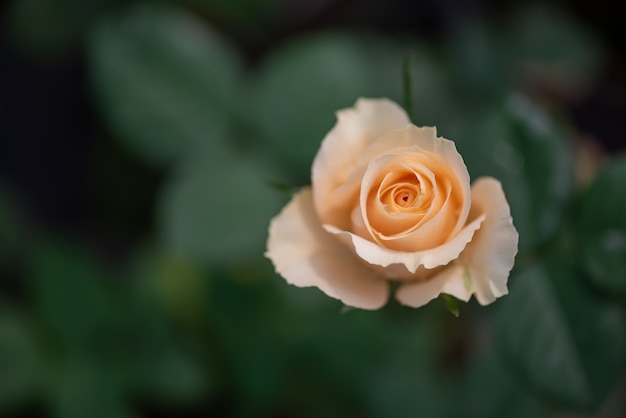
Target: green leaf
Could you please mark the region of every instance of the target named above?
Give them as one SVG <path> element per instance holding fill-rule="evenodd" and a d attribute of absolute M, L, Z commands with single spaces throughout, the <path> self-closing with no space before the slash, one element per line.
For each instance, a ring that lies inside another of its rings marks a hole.
<path fill-rule="evenodd" d="M 38 342 L 35 337 L 32 325 L 22 315 L 5 308 L 0 311 L 0 413 L 18 407 L 30 400 L 38 388 L 40 381 L 42 369 L 41 355 Z"/>
<path fill-rule="evenodd" d="M 508 46 L 514 52 L 511 56 L 519 75 L 525 82 L 529 81 L 565 95 L 580 94 L 589 89 L 603 67 L 604 61 L 604 51 L 600 41 L 591 30 L 565 12 L 545 5 L 547 4 L 524 4 L 521 9 L 514 11 L 509 27 L 510 39 Z"/>
<path fill-rule="evenodd" d="M 455 111 L 455 105 L 450 86 L 450 78 L 438 56 L 419 44 L 412 44 L 409 53 L 410 61 L 410 67 L 407 74 L 410 79 L 410 91 L 403 91 L 404 95 L 409 94 L 411 98 L 411 110 L 409 114 L 413 123 L 419 126 L 435 126 L 442 130 L 455 121 L 459 113 Z M 386 95 L 391 98 L 396 98 L 395 89 L 389 88 Z M 388 61 L 386 65 L 392 65 Z"/>
<path fill-rule="evenodd" d="M 508 121 L 510 125 L 510 144 L 512 148 L 511 154 L 518 153 L 523 158 L 521 170 L 531 199 L 523 203 L 523 197 L 518 196 L 513 209 L 515 217 L 529 226 L 527 227 L 520 225 L 522 231 L 528 233 L 536 243 L 546 242 L 558 233 L 567 214 L 575 186 L 575 179 L 573 153 L 564 129 L 546 110 L 522 96 L 512 96 L 509 100 L 507 108 Z M 500 150 L 494 157 L 499 159 L 502 166 L 516 163 L 514 155 L 508 160 L 509 156 L 505 150 Z"/>
<path fill-rule="evenodd" d="M 292 186 L 282 183 L 275 181 L 271 181 L 267 184 L 274 189 L 282 193 L 286 196 L 292 197 L 291 196 L 298 191 L 297 187 Z"/>
<path fill-rule="evenodd" d="M 401 73 L 403 57 L 407 52 L 401 45 L 368 35 L 341 33 L 324 33 L 297 39 L 277 49 L 262 66 L 257 81 L 255 114 L 260 132 L 267 138 L 282 155 L 307 170 L 323 138 L 335 123 L 335 111 L 353 106 L 358 97 L 390 97 L 400 101 L 402 94 Z"/>
<path fill-rule="evenodd" d="M 32 281 L 33 296 L 41 319 L 61 344 L 77 349 L 81 345 L 94 343 L 102 338 L 101 331 L 108 326 L 113 309 L 113 302 L 106 286 L 102 267 L 90 253 L 60 240 L 49 239 L 35 246 L 29 255 L 27 275 Z"/>
<path fill-rule="evenodd" d="M 446 294 L 442 294 L 441 293 L 440 298 L 443 302 L 444 303 L 446 308 L 453 316 L 458 317 L 460 313 L 457 299 L 452 296 Z"/>
<path fill-rule="evenodd" d="M 440 367 L 446 363 L 446 352 L 449 348 L 449 317 L 437 306 L 432 304 L 423 308 L 428 311 L 419 313 L 414 310 L 403 309 L 387 316 L 382 312 L 377 312 L 377 321 L 371 319 L 363 325 L 367 328 L 378 325 L 368 336 L 368 347 L 376 342 L 380 343 L 375 352 L 378 360 L 371 362 L 371 357 L 365 360 L 360 366 L 364 368 L 364 376 L 353 383 L 365 397 L 362 401 L 368 410 L 367 415 L 374 417 L 444 417 L 455 416 L 450 413 L 455 402 L 448 401 L 453 396 L 450 388 Z M 346 356 L 354 349 L 348 346 Z"/>
<path fill-rule="evenodd" d="M 609 163 L 598 176 L 583 197 L 582 208 L 577 224 L 583 255 L 583 264 L 593 282 L 598 285 L 608 290 L 626 294 L 626 185 L 624 181 L 626 177 L 626 155 L 621 155 Z"/>
<path fill-rule="evenodd" d="M 48 402 L 48 407 L 53 416 L 68 418 L 79 418 L 83 417 L 104 418 L 114 417 L 129 418 L 135 417 L 127 406 L 122 392 L 125 387 L 118 369 L 107 364 L 99 364 L 86 357 L 83 353 L 79 353 L 67 359 L 51 364 L 51 377 L 48 381 L 45 395 Z"/>
<path fill-rule="evenodd" d="M 126 372 L 131 374 L 134 388 L 142 393 L 146 393 L 158 400 L 159 404 L 192 402 L 212 396 L 212 371 L 203 364 L 192 351 L 184 348 L 172 333 L 164 335 L 152 334 L 144 331 L 139 338 L 143 344 L 138 351 L 134 351 L 135 359 Z"/>
<path fill-rule="evenodd" d="M 284 199 L 280 194 L 267 185 L 268 181 L 280 178 L 269 165 L 260 160 L 238 155 L 224 154 L 219 157 L 199 154 L 183 162 L 162 191 L 158 208 L 158 215 L 160 235 L 167 249 L 202 264 L 232 262 L 240 263 L 250 256 L 260 257 L 263 252 L 270 219 L 277 214 Z"/>
<path fill-rule="evenodd" d="M 564 131 L 549 113 L 523 96 L 515 93 L 502 106 L 494 109 L 477 108 L 464 114 L 468 119 L 458 119 L 456 123 L 442 127 L 442 134 L 455 142 L 468 167 L 472 180 L 485 176 L 492 176 L 501 181 L 512 212 L 513 221 L 520 233 L 520 249 L 525 250 L 554 238 L 560 229 L 567 214 L 574 187 L 573 156 Z"/>
<path fill-rule="evenodd" d="M 473 103 L 482 103 L 495 100 L 500 101 L 511 89 L 511 76 L 509 58 L 510 48 L 505 38 L 484 22 L 467 19 L 450 37 L 444 47 L 447 68 L 451 75 L 452 84 L 461 95 L 470 98 Z"/>
<path fill-rule="evenodd" d="M 490 338 L 485 339 L 484 335 L 478 334 L 477 340 L 472 348 L 467 361 L 467 370 L 461 376 L 459 388 L 459 399 L 455 403 L 455 408 L 459 408 L 451 416 L 462 416 L 486 418 L 496 418 L 505 417 L 509 418 L 548 417 L 541 401 L 529 393 L 517 382 L 509 374 L 494 350 L 495 348 Z M 459 376 L 454 376 L 454 380 L 459 380 Z"/>
<path fill-rule="evenodd" d="M 153 301 L 155 305 L 181 322 L 193 326 L 203 326 L 202 322 L 206 315 L 207 305 L 207 292 L 208 284 L 206 275 L 195 265 L 183 258 L 174 256 L 166 252 L 147 248 L 141 250 L 133 260 L 132 270 L 135 277 L 135 291 L 143 297 Z"/>
<path fill-rule="evenodd" d="M 170 254 L 150 248 L 141 248 L 131 259 L 126 273 L 129 277 L 123 292 L 118 296 L 119 310 L 124 319 L 122 364 L 129 392 L 148 397 L 157 405 L 175 405 L 194 402 L 201 398 L 206 401 L 212 395 L 214 371 L 210 361 L 204 361 L 212 353 L 214 340 L 208 341 L 197 332 L 206 328 L 206 311 L 209 307 L 206 289 L 209 283 L 196 266 Z"/>
<path fill-rule="evenodd" d="M 555 262 L 546 266 L 535 266 L 513 277 L 509 295 L 502 300 L 500 307 L 496 312 L 496 335 L 500 350 L 509 367 L 530 387 L 544 397 L 571 407 L 590 410 L 598 406 L 612 388 L 624 365 L 624 351 L 626 347 L 626 321 L 623 310 L 618 306 L 593 294 L 570 266 L 564 263 Z"/>
<path fill-rule="evenodd" d="M 149 162 L 157 164 L 170 161 L 182 155 L 196 152 L 200 149 L 212 149 L 224 146 L 224 139 L 229 127 L 229 117 L 239 103 L 240 59 L 229 44 L 194 16 L 176 8 L 145 5 L 128 10 L 124 14 L 110 16 L 99 23 L 91 34 L 89 48 L 92 79 L 97 101 L 106 120 L 119 138 L 132 151 Z"/>

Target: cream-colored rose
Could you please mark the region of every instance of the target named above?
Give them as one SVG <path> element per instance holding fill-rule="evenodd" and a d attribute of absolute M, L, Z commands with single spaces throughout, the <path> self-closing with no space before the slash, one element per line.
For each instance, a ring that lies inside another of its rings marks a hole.
<path fill-rule="evenodd" d="M 518 234 L 512 223 L 509 207 L 499 181 L 488 177 L 478 178 L 471 187 L 468 171 L 453 142 L 436 136 L 435 128 L 412 126 L 406 113 L 396 104 L 388 100 L 359 99 L 354 108 L 339 111 L 337 123 L 324 139 L 312 166 L 312 186 L 298 192 L 270 225 L 266 256 L 272 260 L 276 269 L 288 282 L 297 286 L 316 286 L 328 295 L 350 306 L 366 309 L 377 309 L 387 303 L 390 279 L 402 281 L 395 297 L 403 304 L 419 308 L 443 292 L 465 301 L 475 294 L 478 302 L 484 305 L 507 293 L 507 280 L 517 252 Z"/>

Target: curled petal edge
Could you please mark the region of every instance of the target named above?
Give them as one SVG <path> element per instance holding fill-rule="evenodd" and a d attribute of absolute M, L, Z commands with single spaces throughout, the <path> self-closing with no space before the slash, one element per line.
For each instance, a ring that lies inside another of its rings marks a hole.
<path fill-rule="evenodd" d="M 518 251 L 519 234 L 513 224 L 509 206 L 500 182 L 492 177 L 481 177 L 472 184 L 472 211 L 478 211 L 484 213 L 486 217 L 484 224 L 459 258 L 459 262 L 467 269 L 473 286 L 477 301 L 482 305 L 490 304 L 498 298 L 508 293 L 507 283 L 510 272 L 514 265 L 515 257 Z"/>
<path fill-rule="evenodd" d="M 457 264 L 452 264 L 426 281 L 412 282 L 405 282 L 397 291 L 395 297 L 401 304 L 417 308 L 423 306 L 443 293 L 453 296 L 458 299 L 467 302 L 471 297 L 473 289 L 471 284 L 468 280 L 467 271 L 461 266 Z"/>
<path fill-rule="evenodd" d="M 519 235 L 512 222 L 510 209 L 499 181 L 489 177 L 481 177 L 472 184 L 472 212 L 483 212 L 486 220 L 458 259 L 426 281 L 404 283 L 397 291 L 395 297 L 402 304 L 413 307 L 421 307 L 442 293 L 450 295 L 467 302 L 473 293 L 481 305 L 487 305 L 508 293 L 507 283 L 509 274 L 513 267 L 518 244 Z"/>
<path fill-rule="evenodd" d="M 314 159 L 311 170 L 312 184 L 316 191 L 314 198 L 316 209 L 320 217 L 327 222 L 336 223 L 341 217 L 333 214 L 336 207 L 332 192 L 347 179 L 348 175 L 356 168 L 358 159 L 364 150 L 380 137 L 410 124 L 410 120 L 407 114 L 399 105 L 388 99 L 373 99 L 359 98 L 354 107 L 341 110 L 337 112 L 337 122 L 323 140 L 319 150 Z"/>
<path fill-rule="evenodd" d="M 427 269 L 431 269 L 445 265 L 458 258 L 461 253 L 470 241 L 485 219 L 485 215 L 480 215 L 474 219 L 459 232 L 454 238 L 435 248 L 414 252 L 403 252 L 386 249 L 373 242 L 356 235 L 348 231 L 341 230 L 331 225 L 323 225 L 324 229 L 332 234 L 339 236 L 342 240 L 350 245 L 363 260 L 371 264 L 387 267 L 393 264 L 403 264 L 410 273 L 414 273 L 421 266 Z"/>
<path fill-rule="evenodd" d="M 351 250 L 322 228 L 314 208 L 311 188 L 305 188 L 294 195 L 292 199 L 270 223 L 266 255 L 273 263 L 277 272 L 290 284 L 300 287 L 315 286 L 330 297 L 341 300 L 345 305 L 363 309 L 373 310 L 381 308 L 388 300 L 389 286 L 384 277 L 374 271 L 367 265 L 357 258 Z"/>

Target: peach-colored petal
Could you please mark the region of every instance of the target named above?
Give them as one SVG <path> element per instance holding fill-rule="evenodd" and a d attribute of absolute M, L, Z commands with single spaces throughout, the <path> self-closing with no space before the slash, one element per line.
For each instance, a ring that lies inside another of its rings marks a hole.
<path fill-rule="evenodd" d="M 479 213 L 485 216 L 485 221 L 461 255 L 458 262 L 469 271 L 469 277 L 475 290 L 476 298 L 481 305 L 486 305 L 492 302 L 497 298 L 508 293 L 507 282 L 511 270 L 518 250 L 518 233 L 513 224 L 510 213 L 510 209 L 499 181 L 490 177 L 481 177 L 472 184 L 472 210 L 469 217 Z"/>
<path fill-rule="evenodd" d="M 458 233 L 465 223 L 470 209 L 470 178 L 465 164 L 454 143 L 444 138 L 436 137 L 436 129 L 432 127 L 417 127 L 413 125 L 409 125 L 404 128 L 390 133 L 381 138 L 364 150 L 360 157 L 360 161 L 370 161 L 388 152 L 399 148 L 418 147 L 424 151 L 434 154 L 440 157 L 446 165 L 446 169 L 452 170 L 453 176 L 457 181 L 462 195 L 461 199 L 462 205 L 459 216 L 452 234 Z"/>
<path fill-rule="evenodd" d="M 339 195 L 332 193 L 336 188 L 344 184 L 354 169 L 361 153 L 371 144 L 382 136 L 395 130 L 406 127 L 410 122 L 409 118 L 402 108 L 388 99 L 359 99 L 354 108 L 346 109 L 337 112 L 338 121 L 324 139 L 312 165 L 312 186 L 315 191 L 314 200 L 316 209 L 320 218 L 323 222 L 345 227 L 349 221 L 349 213 L 345 213 L 344 203 L 351 191 L 347 190 Z M 358 187 L 358 182 L 350 182 L 354 187 Z"/>
<path fill-rule="evenodd" d="M 359 260 L 351 250 L 337 240 L 337 238 L 323 230 L 314 208 L 311 189 L 307 187 L 295 195 L 292 199 L 272 221 L 270 225 L 266 256 L 272 260 L 277 272 L 291 284 L 301 287 L 316 286 L 329 296 L 341 300 L 345 305 L 365 309 L 377 309 L 383 306 L 388 298 L 389 287 L 385 279 Z"/>
<path fill-rule="evenodd" d="M 419 226 L 430 213 L 433 207 L 439 207 L 445 198 L 436 192 L 436 181 L 434 173 L 421 163 L 414 161 L 404 161 L 406 154 L 388 154 L 372 161 L 362 178 L 360 202 L 364 219 L 368 219 L 366 224 L 374 237 L 378 233 L 388 236 L 402 234 Z M 384 201 L 390 199 L 384 196 L 386 190 L 392 189 L 392 185 L 407 190 L 412 188 L 415 195 L 412 199 L 415 203 L 401 209 L 395 202 Z M 395 167 L 387 167 L 395 163 Z"/>
<path fill-rule="evenodd" d="M 454 175 L 445 168 L 446 164 L 436 154 L 426 153 L 418 147 L 398 148 L 372 160 L 363 176 L 361 187 L 360 202 L 363 220 L 369 232 L 366 237 L 389 249 L 408 252 L 421 251 L 441 245 L 452 235 L 463 205 L 461 195 L 462 191 L 455 179 L 448 178 Z M 403 188 L 409 190 L 410 182 L 414 182 L 414 187 L 420 189 L 413 208 L 407 208 L 400 213 L 393 211 L 393 205 L 384 204 L 380 199 L 381 187 L 388 189 L 388 179 L 405 178 Z M 422 197 L 426 197 L 423 206 L 420 202 Z"/>
<path fill-rule="evenodd" d="M 409 272 L 414 273 L 421 266 L 427 269 L 431 269 L 445 265 L 459 257 L 459 255 L 471 240 L 476 230 L 479 228 L 486 216 L 482 215 L 477 217 L 460 231 L 456 236 L 443 244 L 434 248 L 422 251 L 410 252 L 404 252 L 387 249 L 371 241 L 365 239 L 351 232 L 339 229 L 331 225 L 322 225 L 327 231 L 340 237 L 343 241 L 352 245 L 358 255 L 364 260 L 369 263 L 385 267 L 395 264 L 403 264 Z"/>
<path fill-rule="evenodd" d="M 462 266 L 455 264 L 451 264 L 435 275 L 427 280 L 423 281 L 411 281 L 403 283 L 396 293 L 396 298 L 401 304 L 417 308 L 423 306 L 443 293 L 450 295 L 467 302 L 472 294 L 472 289 L 466 278 L 467 276 Z"/>

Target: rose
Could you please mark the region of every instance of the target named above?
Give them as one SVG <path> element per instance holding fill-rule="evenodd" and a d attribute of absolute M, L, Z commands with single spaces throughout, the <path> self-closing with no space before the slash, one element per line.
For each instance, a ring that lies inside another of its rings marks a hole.
<path fill-rule="evenodd" d="M 436 136 L 435 127 L 420 128 L 411 124 L 407 115 L 397 104 L 385 99 L 375 100 L 359 99 L 354 108 L 339 111 L 337 123 L 323 140 L 312 166 L 312 185 L 296 193 L 278 216 L 271 221 L 266 256 L 271 259 L 278 273 L 295 286 L 314 286 L 347 305 L 365 309 L 376 309 L 387 303 L 390 279 L 401 281 L 395 298 L 403 304 L 419 308 L 444 292 L 467 302 L 473 293 L 480 304 L 485 305 L 508 293 L 507 280 L 517 252 L 518 234 L 513 225 L 509 207 L 499 181 L 489 177 L 478 178 L 471 187 L 468 171 L 453 142 Z"/>

